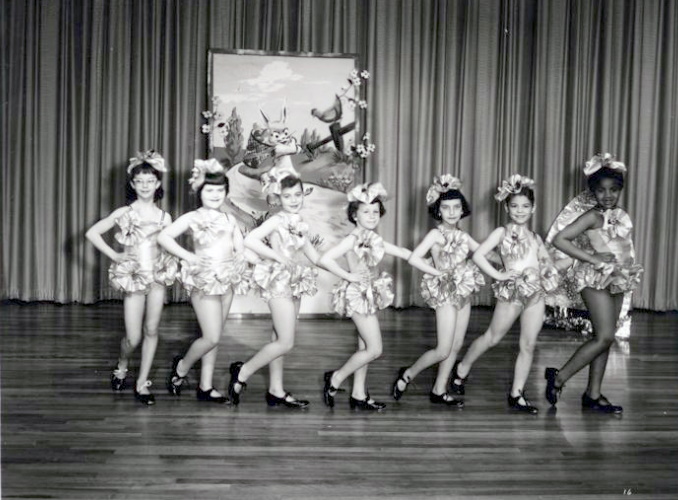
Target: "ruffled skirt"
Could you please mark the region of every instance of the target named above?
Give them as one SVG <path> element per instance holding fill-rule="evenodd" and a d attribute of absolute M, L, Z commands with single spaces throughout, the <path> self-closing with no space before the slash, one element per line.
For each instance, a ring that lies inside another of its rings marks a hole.
<path fill-rule="evenodd" d="M 353 283 L 343 280 L 335 286 L 332 292 L 332 307 L 335 312 L 346 317 L 350 317 L 356 313 L 363 315 L 370 315 L 389 306 L 393 303 L 394 298 L 392 277 L 387 272 L 383 272 L 377 277 L 373 278 L 368 282 Z"/>
<path fill-rule="evenodd" d="M 286 266 L 278 262 L 267 260 L 255 264 L 253 275 L 253 281 L 260 296 L 267 301 L 274 298 L 300 298 L 304 296 L 311 296 L 317 294 L 317 269 L 313 267 L 296 264 L 292 266 Z"/>
<path fill-rule="evenodd" d="M 182 261 L 181 272 L 179 278 L 186 291 L 190 294 L 195 290 L 205 295 L 222 295 L 230 292 L 241 295 L 247 294 L 250 287 L 252 272 L 242 254 L 234 257 L 223 261 L 211 263 L 209 267 L 203 266 Z"/>
<path fill-rule="evenodd" d="M 644 270 L 642 266 L 638 264 L 623 265 L 614 263 L 607 264 L 598 270 L 592 263 L 578 261 L 574 267 L 573 281 L 576 291 L 579 292 L 585 288 L 592 288 L 600 290 L 605 289 L 609 289 L 612 294 L 624 293 L 634 290 L 639 285 L 641 276 Z"/>
<path fill-rule="evenodd" d="M 502 301 L 516 303 L 524 306 L 530 302 L 536 294 L 543 296 L 557 289 L 560 280 L 557 269 L 552 265 L 544 265 L 538 270 L 535 268 L 525 268 L 520 275 L 514 279 L 502 281 L 498 281 L 492 284 L 495 297 L 498 301 Z"/>
<path fill-rule="evenodd" d="M 162 252 L 159 257 L 153 264 L 152 269 L 143 267 L 139 261 L 131 259 L 111 264 L 108 271 L 110 284 L 114 289 L 128 293 L 140 292 L 148 293 L 152 284 L 156 283 L 163 286 L 171 286 L 177 278 L 178 272 L 178 260 L 170 254 Z"/>
<path fill-rule="evenodd" d="M 439 276 L 435 276 L 428 274 L 424 274 L 420 284 L 420 291 L 423 298 L 426 302 L 428 306 L 434 309 L 447 305 L 451 305 L 458 309 L 464 307 L 470 300 L 472 294 L 478 292 L 481 287 L 485 285 L 485 280 L 483 275 L 475 264 L 467 261 L 461 264 Z"/>

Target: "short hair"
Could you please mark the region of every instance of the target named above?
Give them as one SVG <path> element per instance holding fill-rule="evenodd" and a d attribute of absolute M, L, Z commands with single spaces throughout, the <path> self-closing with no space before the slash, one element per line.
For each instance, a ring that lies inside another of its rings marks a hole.
<path fill-rule="evenodd" d="M 471 209 L 469 204 L 463 194 L 458 189 L 453 189 L 442 193 L 436 201 L 428 207 L 429 213 L 434 220 L 441 221 L 442 217 L 440 210 L 441 202 L 448 200 L 453 200 L 457 199 L 461 201 L 462 211 L 461 219 L 471 215 Z"/>
<path fill-rule="evenodd" d="M 197 199 L 197 204 L 198 208 L 202 207 L 201 193 L 205 185 L 210 185 L 225 186 L 226 195 L 228 195 L 230 186 L 228 178 L 224 172 L 215 172 L 213 173 L 205 173 L 205 179 L 202 185 L 198 189 L 196 193 Z"/>
<path fill-rule="evenodd" d="M 605 166 L 601 168 L 592 174 L 587 178 L 587 182 L 589 189 L 593 192 L 598 187 L 600 183 L 603 179 L 608 178 L 613 179 L 618 185 L 621 190 L 624 186 L 624 176 L 622 172 Z"/>
<path fill-rule="evenodd" d="M 376 197 L 372 203 L 366 203 L 359 201 L 350 201 L 347 210 L 347 216 L 349 221 L 355 225 L 356 223 L 356 214 L 361 204 L 372 205 L 370 204 L 379 203 L 379 210 L 380 218 L 384 216 L 386 212 L 383 202 L 380 197 Z"/>
<path fill-rule="evenodd" d="M 138 197 L 136 192 L 132 185 L 135 176 L 142 174 L 151 174 L 155 175 L 158 181 L 162 181 L 162 173 L 148 163 L 144 162 L 133 167 L 128 176 L 126 187 L 126 199 L 128 204 L 134 202 Z M 161 184 L 156 190 L 154 194 L 154 202 L 161 200 L 164 196 L 164 190 Z"/>
<path fill-rule="evenodd" d="M 514 192 L 510 193 L 505 200 L 506 207 L 514 197 L 519 196 L 526 196 L 533 206 L 535 203 L 535 196 L 534 191 L 531 187 L 523 186 L 518 192 Z"/>
<path fill-rule="evenodd" d="M 303 192 L 304 188 L 300 177 L 297 177 L 293 175 L 288 175 L 280 180 L 280 184 L 281 190 L 284 189 L 293 187 L 299 184 Z"/>

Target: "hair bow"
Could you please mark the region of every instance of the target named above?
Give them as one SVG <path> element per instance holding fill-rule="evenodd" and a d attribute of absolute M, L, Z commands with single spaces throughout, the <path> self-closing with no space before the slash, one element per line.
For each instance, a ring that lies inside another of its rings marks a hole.
<path fill-rule="evenodd" d="M 367 204 L 372 204 L 377 198 L 381 198 L 383 200 L 387 197 L 387 193 L 384 187 L 381 183 L 378 182 L 374 183 L 365 183 L 357 186 L 347 193 L 348 202 L 354 202 L 356 201 Z"/>
<path fill-rule="evenodd" d="M 281 195 L 281 180 L 289 176 L 296 178 L 301 177 L 292 165 L 283 165 L 281 166 L 271 168 L 267 173 L 262 174 L 261 179 L 262 187 L 262 191 L 267 197 L 271 195 Z"/>
<path fill-rule="evenodd" d="M 206 174 L 213 174 L 220 173 L 225 174 L 224 167 L 216 159 L 212 158 L 207 160 L 195 159 L 191 174 L 191 178 L 187 181 L 194 192 L 197 192 L 204 183 Z"/>
<path fill-rule="evenodd" d="M 617 170 L 623 173 L 627 171 L 626 167 L 623 162 L 616 161 L 614 156 L 609 153 L 598 153 L 585 163 L 583 170 L 584 174 L 588 177 L 604 167 L 607 167 L 613 170 Z"/>
<path fill-rule="evenodd" d="M 137 152 L 136 156 L 129 159 L 129 164 L 127 168 L 127 173 L 130 174 L 133 168 L 144 163 L 146 163 L 159 172 L 166 172 L 167 170 L 164 158 L 157 152 L 153 149 L 142 152 Z"/>
<path fill-rule="evenodd" d="M 498 192 L 494 196 L 497 201 L 503 201 L 511 194 L 519 193 L 524 187 L 531 188 L 535 185 L 535 181 L 533 179 L 516 174 L 509 176 L 508 180 L 503 180 L 502 185 L 498 188 Z"/>
<path fill-rule="evenodd" d="M 434 177 L 432 185 L 429 188 L 426 195 L 426 201 L 427 205 L 431 205 L 437 201 L 443 193 L 445 193 L 451 190 L 460 190 L 462 186 L 462 182 L 458 178 L 453 176 L 450 174 L 446 174 Z"/>

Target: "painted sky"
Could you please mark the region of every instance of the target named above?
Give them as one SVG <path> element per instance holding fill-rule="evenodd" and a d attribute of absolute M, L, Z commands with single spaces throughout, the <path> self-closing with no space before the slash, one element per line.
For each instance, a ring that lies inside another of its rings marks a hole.
<path fill-rule="evenodd" d="M 328 126 L 311 116 L 311 108 L 317 108 L 322 110 L 331 106 L 335 98 L 335 94 L 342 92 L 342 87 L 348 86 L 348 75 L 354 68 L 354 58 L 259 55 L 243 54 L 222 54 L 214 53 L 213 58 L 213 94 L 221 98 L 220 111 L 229 116 L 234 106 L 242 119 L 245 136 L 249 134 L 253 122 L 264 123 L 259 109 L 263 109 L 271 121 L 279 120 L 283 103 L 287 104 L 287 126 L 298 139 L 305 128 L 311 130 L 315 129 L 323 136 L 328 135 Z M 354 112 L 348 106 L 344 106 L 342 123 L 348 123 L 354 119 Z"/>

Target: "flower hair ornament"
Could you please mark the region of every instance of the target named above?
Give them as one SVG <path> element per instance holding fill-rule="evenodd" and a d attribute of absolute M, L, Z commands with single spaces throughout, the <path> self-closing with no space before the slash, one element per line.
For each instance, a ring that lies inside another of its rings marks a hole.
<path fill-rule="evenodd" d="M 514 174 L 509 177 L 508 180 L 503 180 L 502 185 L 498 188 L 498 192 L 494 195 L 497 201 L 503 201 L 511 194 L 518 194 L 524 187 L 531 188 L 535 185 L 535 181 L 530 178 L 522 176 L 518 174 Z"/>
<path fill-rule="evenodd" d="M 206 174 L 216 174 L 220 173 L 225 174 L 224 167 L 215 158 L 206 160 L 196 159 L 191 172 L 191 178 L 187 181 L 194 192 L 198 191 L 204 183 Z"/>
<path fill-rule="evenodd" d="M 434 177 L 432 185 L 429 188 L 426 195 L 426 203 L 430 206 L 438 200 L 442 194 L 452 190 L 460 190 L 462 186 L 462 182 L 458 178 L 453 176 L 450 174 L 446 174 Z"/>
<path fill-rule="evenodd" d="M 136 156 L 129 159 L 129 164 L 127 168 L 127 173 L 131 174 L 132 169 L 145 163 L 149 165 L 157 171 L 162 173 L 167 171 L 165 160 L 159 153 L 154 150 L 148 150 L 143 152 L 137 152 Z"/>
<path fill-rule="evenodd" d="M 365 183 L 357 186 L 347 193 L 348 202 L 359 202 L 367 204 L 373 204 L 378 197 L 383 201 L 387 197 L 387 193 L 384 187 L 381 183 L 378 182 L 374 183 Z"/>
<path fill-rule="evenodd" d="M 616 161 L 614 156 L 609 153 L 598 153 L 585 163 L 583 170 L 584 174 L 588 177 L 604 167 L 624 173 L 628 170 L 627 169 L 623 162 Z"/>

